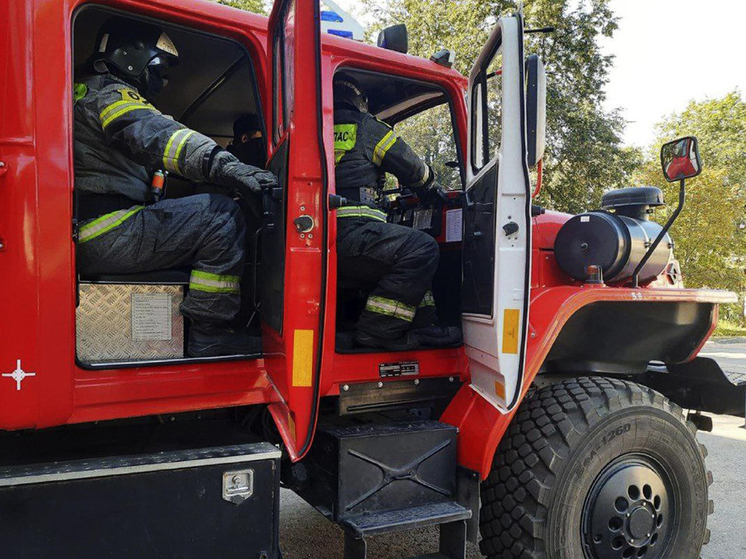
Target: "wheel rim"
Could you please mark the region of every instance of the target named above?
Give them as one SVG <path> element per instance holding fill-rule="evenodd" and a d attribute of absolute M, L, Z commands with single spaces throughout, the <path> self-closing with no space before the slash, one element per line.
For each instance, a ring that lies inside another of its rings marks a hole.
<path fill-rule="evenodd" d="M 583 546 L 587 559 L 657 559 L 662 557 L 668 545 L 676 519 L 674 515 L 675 509 L 672 497 L 670 476 L 658 463 L 648 457 L 637 455 L 628 455 L 615 460 L 601 472 L 594 482 L 584 505 L 582 523 Z"/>

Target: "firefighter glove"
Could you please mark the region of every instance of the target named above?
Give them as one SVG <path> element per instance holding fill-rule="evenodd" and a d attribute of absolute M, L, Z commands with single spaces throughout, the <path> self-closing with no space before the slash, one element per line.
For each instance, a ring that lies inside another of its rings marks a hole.
<path fill-rule="evenodd" d="M 210 181 L 219 185 L 237 190 L 243 194 L 259 195 L 263 189 L 275 187 L 278 183 L 275 175 L 268 171 L 242 163 L 233 155 L 226 151 L 222 151 L 214 157 L 210 170 Z"/>

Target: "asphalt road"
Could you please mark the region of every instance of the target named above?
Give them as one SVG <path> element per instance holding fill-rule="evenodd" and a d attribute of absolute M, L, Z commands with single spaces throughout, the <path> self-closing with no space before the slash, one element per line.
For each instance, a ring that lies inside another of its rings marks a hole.
<path fill-rule="evenodd" d="M 721 415 L 714 418 L 714 428 L 712 433 L 701 432 L 698 436 L 709 452 L 707 463 L 713 474 L 714 482 L 710 489 L 710 496 L 715 502 L 715 511 L 708 522 L 712 533 L 711 541 L 703 550 L 702 559 L 746 559 L 746 430 L 742 428 L 744 419 Z M 283 490 L 281 496 L 281 543 L 285 559 L 343 559 L 343 535 L 341 529 L 327 520 L 290 491 Z M 437 529 L 424 529 L 417 531 L 379 536 L 370 540 L 368 552 L 369 559 L 401 559 L 437 551 Z M 726 371 L 746 374 L 746 339 L 712 341 L 705 346 L 703 354 L 716 359 Z M 469 544 L 468 559 L 482 559 L 477 546 Z"/>

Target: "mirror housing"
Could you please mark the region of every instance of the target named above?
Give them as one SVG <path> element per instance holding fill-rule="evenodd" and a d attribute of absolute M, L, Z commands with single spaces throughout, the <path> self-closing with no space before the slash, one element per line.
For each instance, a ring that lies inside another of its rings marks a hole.
<path fill-rule="evenodd" d="M 546 143 L 546 73 L 544 65 L 539 55 L 530 55 L 526 62 L 526 110 L 527 120 L 526 124 L 527 148 L 527 160 L 529 167 L 535 167 L 543 157 Z"/>
<path fill-rule="evenodd" d="M 665 144 L 661 147 L 661 163 L 664 176 L 668 182 L 673 182 L 692 178 L 700 174 L 702 170 L 702 164 L 699 152 L 697 138 L 693 136 L 686 136 Z"/>
<path fill-rule="evenodd" d="M 408 32 L 405 24 L 397 24 L 384 29 L 379 33 L 376 46 L 405 54 L 408 52 Z"/>

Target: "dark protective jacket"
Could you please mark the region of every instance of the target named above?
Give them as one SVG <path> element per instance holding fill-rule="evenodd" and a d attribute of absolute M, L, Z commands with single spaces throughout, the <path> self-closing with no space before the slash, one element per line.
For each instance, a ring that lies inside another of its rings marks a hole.
<path fill-rule="evenodd" d="M 430 169 L 403 139 L 398 137 L 389 125 L 369 114 L 353 110 L 337 109 L 334 114 L 335 122 L 334 133 L 336 189 L 338 194 L 352 201 L 357 201 L 369 206 L 376 206 L 380 201 L 386 173 L 390 173 L 397 177 L 402 186 L 412 189 L 421 189 L 430 185 L 434 178 Z"/>
<path fill-rule="evenodd" d="M 120 194 L 136 202 L 149 201 L 152 172 L 160 169 L 179 174 L 185 178 L 200 182 L 209 180 L 210 160 L 220 148 L 212 139 L 192 130 L 164 115 L 138 93 L 132 86 L 110 74 L 90 76 L 76 85 L 74 150 L 75 164 L 75 184 L 79 192 L 86 194 Z"/>

